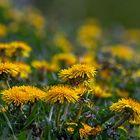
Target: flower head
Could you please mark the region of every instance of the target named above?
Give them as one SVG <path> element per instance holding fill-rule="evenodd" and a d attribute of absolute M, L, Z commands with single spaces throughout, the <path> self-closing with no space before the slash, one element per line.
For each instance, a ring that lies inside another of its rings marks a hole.
<path fill-rule="evenodd" d="M 102 31 L 99 25 L 93 21 L 90 21 L 86 23 L 79 28 L 78 33 L 78 40 L 82 46 L 87 47 L 87 48 L 94 47 L 96 46 L 96 42 L 95 41 L 99 38 L 101 37 L 102 33 Z"/>
<path fill-rule="evenodd" d="M 21 62 L 16 62 L 13 64 L 16 64 L 18 66 L 19 70 L 19 76 L 24 79 L 27 79 L 30 73 L 31 73 L 31 69 L 29 65 L 25 63 Z"/>
<path fill-rule="evenodd" d="M 92 65 L 80 64 L 76 64 L 70 67 L 71 68 L 61 70 L 59 74 L 59 76 L 62 80 L 66 80 L 79 79 L 79 78 L 85 80 L 91 79 L 94 78 L 96 72 L 95 67 L 91 66 Z"/>
<path fill-rule="evenodd" d="M 47 92 L 45 98 L 46 101 L 50 103 L 58 103 L 56 102 L 63 104 L 66 100 L 66 102 L 73 103 L 77 101 L 79 97 L 75 92 L 75 91 L 68 86 L 62 85 L 58 85 L 56 86 L 52 86 L 45 92 Z"/>
<path fill-rule="evenodd" d="M 35 100 L 41 100 L 39 99 L 43 100 L 46 93 L 39 89 L 35 87 L 31 86 L 15 86 L 7 90 L 4 90 L 2 93 L 2 99 L 8 104 L 14 104 L 16 106 L 21 106 L 29 102 L 35 102 Z"/>
<path fill-rule="evenodd" d="M 18 72 L 19 74 L 19 69 L 17 65 L 12 63 L 7 63 L 9 62 L 5 63 L 0 63 L 0 75 L 4 75 L 2 74 L 7 75 L 9 75 L 14 77 L 17 76 Z"/>
<path fill-rule="evenodd" d="M 72 45 L 65 35 L 66 34 L 60 33 L 59 34 L 58 33 L 54 39 L 54 42 L 55 46 L 59 47 L 62 51 L 67 53 L 70 52 L 70 51 L 72 47 Z"/>
<path fill-rule="evenodd" d="M 100 126 L 92 127 L 84 123 L 82 123 L 83 126 L 84 127 L 79 129 L 80 136 L 81 138 L 85 138 L 90 135 L 92 136 L 96 136 L 97 134 L 101 132 L 101 127 Z"/>
<path fill-rule="evenodd" d="M 67 65 L 71 65 L 75 64 L 76 60 L 76 56 L 72 55 L 74 54 L 66 53 L 62 53 L 54 55 L 53 59 L 51 60 L 54 62 L 59 65 L 60 64 L 62 63 L 60 62 L 65 62 L 63 63 Z"/>
<path fill-rule="evenodd" d="M 130 113 L 129 122 L 135 124 L 140 124 L 140 103 L 137 102 L 132 99 L 128 98 L 130 99 L 127 99 L 123 98 L 118 101 L 119 102 L 114 103 L 110 106 L 110 110 L 116 112 L 121 112 L 119 113 L 123 112 L 127 112 Z"/>
<path fill-rule="evenodd" d="M 106 50 L 104 50 L 112 54 L 113 57 L 115 57 L 126 60 L 132 60 L 134 56 L 134 54 L 135 54 L 133 49 L 125 45 L 121 44 L 117 45 L 115 45 L 111 47 Z"/>
<path fill-rule="evenodd" d="M 10 43 L 9 42 L 10 48 L 11 46 L 12 52 L 11 51 L 12 55 L 18 55 L 16 54 L 23 56 L 24 57 L 28 57 L 30 52 L 31 52 L 31 47 L 24 42 L 20 41 L 14 41 Z"/>
<path fill-rule="evenodd" d="M 95 86 L 95 88 L 94 86 L 92 90 L 91 90 L 94 96 L 98 98 L 107 98 L 112 96 L 112 94 L 110 93 L 108 93 L 99 86 Z"/>

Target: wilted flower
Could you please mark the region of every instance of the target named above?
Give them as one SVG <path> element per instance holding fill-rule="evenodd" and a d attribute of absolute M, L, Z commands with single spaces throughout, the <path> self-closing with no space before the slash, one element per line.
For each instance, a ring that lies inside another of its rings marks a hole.
<path fill-rule="evenodd" d="M 83 126 L 84 127 L 79 129 L 80 137 L 82 138 L 86 138 L 88 136 L 94 136 L 94 137 L 102 131 L 100 130 L 102 130 L 100 126 L 92 127 L 84 123 L 82 123 Z"/>

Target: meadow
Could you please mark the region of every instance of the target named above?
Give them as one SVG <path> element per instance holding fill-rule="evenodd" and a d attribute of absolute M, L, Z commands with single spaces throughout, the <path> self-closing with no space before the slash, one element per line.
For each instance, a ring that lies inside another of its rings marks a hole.
<path fill-rule="evenodd" d="M 140 50 L 140 29 L 127 28 L 116 26 L 106 28 L 102 26 L 100 22 L 95 19 L 91 18 L 64 26 L 44 16 L 38 9 L 31 7 L 17 8 L 8 1 L 0 1 L 0 140 L 140 140 Z"/>

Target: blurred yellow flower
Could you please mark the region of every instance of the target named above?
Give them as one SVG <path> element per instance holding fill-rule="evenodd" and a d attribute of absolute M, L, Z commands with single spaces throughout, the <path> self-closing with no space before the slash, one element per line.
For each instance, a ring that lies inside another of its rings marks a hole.
<path fill-rule="evenodd" d="M 93 47 L 94 49 L 96 46 L 96 40 L 100 38 L 102 34 L 102 32 L 101 27 L 97 24 L 93 22 L 88 22 L 86 23 L 79 28 L 77 37 L 78 39 L 78 40 L 82 46 L 89 48 Z"/>
<path fill-rule="evenodd" d="M 22 79 L 27 79 L 30 73 L 31 73 L 31 69 L 29 65 L 23 62 L 14 62 L 14 64 L 16 64 L 18 66 L 19 70 L 19 77 L 24 78 Z"/>
<path fill-rule="evenodd" d="M 57 85 L 55 86 L 51 86 L 46 92 L 45 100 L 50 103 L 58 103 L 63 104 L 65 101 L 71 103 L 76 103 L 74 102 L 78 101 L 79 96 L 78 95 L 73 89 L 68 86 L 64 85 Z"/>
<path fill-rule="evenodd" d="M 51 71 L 54 72 L 52 71 L 57 71 L 58 69 L 58 68 L 57 64 L 53 63 L 50 63 L 44 60 L 36 60 L 32 61 L 32 64 L 31 65 L 35 68 L 39 70 Z"/>
<path fill-rule="evenodd" d="M 76 59 L 77 60 L 75 55 L 68 53 L 61 53 L 54 55 L 52 59 L 52 62 L 58 64 L 59 66 L 62 62 L 63 65 L 63 63 L 67 65 L 72 65 L 76 63 Z"/>
<path fill-rule="evenodd" d="M 132 77 L 135 78 L 140 78 L 140 70 L 137 70 L 136 72 L 132 74 Z"/>
<path fill-rule="evenodd" d="M 62 69 L 59 73 L 59 77 L 63 80 L 79 79 L 78 78 L 85 80 L 92 79 L 95 77 L 96 70 L 95 67 L 91 66 L 92 65 L 80 64 L 76 64 L 67 69 Z"/>
<path fill-rule="evenodd" d="M 4 75 L 2 74 L 6 75 L 9 75 L 14 77 L 18 75 L 19 71 L 18 65 L 11 63 L 5 62 L 7 63 L 0 63 L 0 75 Z"/>
<path fill-rule="evenodd" d="M 87 91 L 88 93 L 88 89 L 83 85 L 79 85 L 75 87 L 74 88 L 75 92 L 80 96 L 84 95 Z"/>
<path fill-rule="evenodd" d="M 94 96 L 98 98 L 107 98 L 112 96 L 112 94 L 107 92 L 102 88 L 100 86 L 96 86 L 91 89 L 91 90 Z"/>
<path fill-rule="evenodd" d="M 72 44 L 70 42 L 63 33 L 60 33 L 59 35 L 58 33 L 54 39 L 54 42 L 55 46 L 56 46 L 62 50 L 64 52 L 69 53 L 70 52 L 72 48 Z"/>
<path fill-rule="evenodd" d="M 30 52 L 31 52 L 31 47 L 24 42 L 20 41 L 14 41 L 10 43 L 9 44 L 11 48 L 11 53 L 13 53 L 9 55 L 17 55 L 25 57 L 28 57 Z"/>
<path fill-rule="evenodd" d="M 112 54 L 113 57 L 116 57 L 122 59 L 128 60 L 132 60 L 134 58 L 135 54 L 133 49 L 126 45 L 120 44 L 116 45 L 114 45 L 111 47 L 105 49 L 105 51 L 106 51 Z"/>
<path fill-rule="evenodd" d="M 95 66 L 97 68 L 100 66 L 96 61 L 93 55 L 91 54 L 84 54 L 81 58 L 80 56 L 80 60 L 79 60 L 81 64 L 86 64 Z"/>
<path fill-rule="evenodd" d="M 0 37 L 5 37 L 6 36 L 8 31 L 7 32 L 7 28 L 4 24 L 0 24 Z"/>
<path fill-rule="evenodd" d="M 128 99 L 123 98 L 119 100 L 117 101 L 119 102 L 114 103 L 110 106 L 110 110 L 116 112 L 121 112 L 119 113 L 125 112 L 129 114 L 129 119 L 128 119 L 130 123 L 135 124 L 140 124 L 140 103 L 139 103 L 134 100 L 130 98 Z"/>

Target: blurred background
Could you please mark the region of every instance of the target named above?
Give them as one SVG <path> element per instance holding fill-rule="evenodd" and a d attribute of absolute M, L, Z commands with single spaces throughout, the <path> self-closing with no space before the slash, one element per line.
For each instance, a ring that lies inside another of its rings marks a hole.
<path fill-rule="evenodd" d="M 86 18 L 93 17 L 97 19 L 101 22 L 102 26 L 122 25 L 129 28 L 136 28 L 140 27 L 140 0 L 69 0 L 71 1 L 65 0 L 12 0 L 17 7 L 20 7 L 28 5 L 33 5 L 41 10 L 43 14 L 47 16 L 50 20 L 55 20 L 60 23 L 65 24 L 70 22 L 74 22 L 85 19 Z"/>

